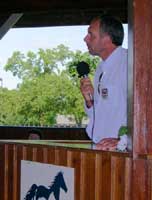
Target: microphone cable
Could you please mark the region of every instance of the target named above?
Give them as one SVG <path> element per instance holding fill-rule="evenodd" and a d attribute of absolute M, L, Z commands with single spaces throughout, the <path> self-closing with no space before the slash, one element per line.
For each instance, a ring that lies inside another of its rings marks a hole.
<path fill-rule="evenodd" d="M 91 134 L 91 138 L 93 142 L 94 135 L 94 131 L 95 123 L 95 110 L 94 99 L 93 101 L 93 106 L 92 104 L 93 108 L 92 106 L 93 112 L 92 125 Z"/>
<path fill-rule="evenodd" d="M 94 137 L 94 133 L 95 121 L 96 121 L 95 116 L 95 111 L 94 98 L 93 99 L 93 109 L 92 107 L 93 111 L 93 116 L 92 123 L 91 136 L 92 142 Z M 101 83 L 102 77 L 103 79 L 104 72 L 101 72 L 100 76 L 99 77 L 99 81 L 97 89 L 99 94 L 100 94 L 100 88 L 99 88 Z"/>

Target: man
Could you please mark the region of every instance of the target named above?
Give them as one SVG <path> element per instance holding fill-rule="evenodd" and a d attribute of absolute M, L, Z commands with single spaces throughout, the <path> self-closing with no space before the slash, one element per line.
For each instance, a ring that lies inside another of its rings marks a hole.
<path fill-rule="evenodd" d="M 87 133 L 96 145 L 97 149 L 108 150 L 114 150 L 118 142 L 118 133 L 119 129 L 122 125 L 126 125 L 127 119 L 127 50 L 121 47 L 123 40 L 124 36 L 124 32 L 122 24 L 120 21 L 113 17 L 108 15 L 103 15 L 96 18 L 92 20 L 88 29 L 88 32 L 84 40 L 86 43 L 90 54 L 93 55 L 99 56 L 102 60 L 96 70 L 94 80 L 94 88 L 89 78 L 82 78 L 80 81 L 80 89 L 85 101 L 85 109 L 87 114 L 89 118 L 89 122 L 86 129 Z M 92 95 L 93 99 L 91 97 Z"/>

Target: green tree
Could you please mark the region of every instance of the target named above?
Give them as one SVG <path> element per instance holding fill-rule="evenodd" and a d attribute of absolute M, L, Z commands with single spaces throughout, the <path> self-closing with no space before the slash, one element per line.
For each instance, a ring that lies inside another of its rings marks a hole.
<path fill-rule="evenodd" d="M 56 71 L 57 72 L 59 73 L 60 71 L 60 67 L 64 65 L 68 58 L 69 59 L 71 57 L 72 53 L 72 51 L 70 51 L 68 47 L 63 46 L 65 45 L 60 45 L 56 47 L 58 48 L 48 49 L 44 50 L 40 48 L 37 53 L 35 53 L 31 51 L 27 52 L 27 56 L 22 53 L 18 51 L 15 51 L 12 56 L 12 57 L 8 59 L 7 63 L 4 68 L 5 68 L 6 71 L 8 71 L 12 72 L 13 75 L 16 76 L 22 80 L 27 79 L 32 79 L 37 77 L 43 74 L 49 74 Z"/>
<path fill-rule="evenodd" d="M 48 89 L 50 89 L 50 80 L 55 78 L 54 75 L 49 75 L 47 74 L 36 78 L 32 80 L 25 80 L 21 85 L 19 89 L 20 97 L 20 107 L 18 111 L 19 115 L 22 116 L 22 124 L 31 125 L 41 125 L 39 126 L 50 125 L 55 124 L 56 120 L 56 111 L 53 106 L 54 102 L 53 103 L 54 99 L 53 91 Z"/>
<path fill-rule="evenodd" d="M 5 108 L 1 115 L 6 117 L 2 117 L 1 123 L 5 124 L 24 125 L 52 125 L 56 123 L 56 117 L 58 114 L 62 114 L 66 116 L 73 116 L 77 125 L 81 125 L 83 120 L 86 116 L 84 110 L 84 104 L 82 96 L 79 89 L 79 79 L 77 75 L 76 68 L 77 63 L 83 60 L 87 62 L 90 66 L 92 74 L 99 59 L 91 56 L 87 52 L 83 53 L 80 51 L 73 52 L 63 45 L 59 45 L 57 48 L 42 50 L 44 49 L 40 49 L 37 53 L 30 51 L 25 55 L 20 52 L 14 52 L 11 58 L 9 58 L 7 63 L 5 67 L 6 71 L 11 71 L 13 75 L 19 77 L 22 81 L 17 90 L 11 91 L 2 91 L 3 96 L 2 101 L 3 106 L 7 107 L 6 111 Z M 16 106 L 13 105 L 17 102 Z M 5 100 L 6 97 L 9 100 Z"/>
<path fill-rule="evenodd" d="M 13 125 L 18 124 L 19 124 L 18 121 L 19 123 L 18 112 L 18 104 L 15 102 L 18 102 L 19 99 L 18 92 L 17 90 L 9 90 L 5 88 L 0 88 L 0 105 L 1 109 L 0 116 L 0 124 L 6 125 L 10 124 L 8 125 L 15 124 Z"/>

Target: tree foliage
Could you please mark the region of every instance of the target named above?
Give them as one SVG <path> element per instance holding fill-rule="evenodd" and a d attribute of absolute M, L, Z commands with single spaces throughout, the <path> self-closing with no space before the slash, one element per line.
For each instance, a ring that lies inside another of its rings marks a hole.
<path fill-rule="evenodd" d="M 11 58 L 9 58 L 5 68 L 6 71 L 10 71 L 15 76 L 23 80 L 16 90 L 9 90 L 5 88 L 0 88 L 0 102 L 1 106 L 0 123 L 6 125 L 38 125 L 43 126 L 48 125 L 52 125 L 56 124 L 56 119 L 57 115 L 61 114 L 65 116 L 73 116 L 77 125 L 81 125 L 83 120 L 86 116 L 84 112 L 84 105 L 82 96 L 79 89 L 79 80 L 76 71 L 76 64 L 83 60 L 87 62 L 91 67 L 91 74 L 94 70 L 96 65 L 99 60 L 95 57 L 91 57 L 87 52 L 83 53 L 80 51 L 73 52 L 69 50 L 69 48 L 63 45 L 59 45 L 58 47 L 51 49 L 39 49 L 37 53 L 29 51 L 26 55 L 18 51 L 14 52 Z"/>

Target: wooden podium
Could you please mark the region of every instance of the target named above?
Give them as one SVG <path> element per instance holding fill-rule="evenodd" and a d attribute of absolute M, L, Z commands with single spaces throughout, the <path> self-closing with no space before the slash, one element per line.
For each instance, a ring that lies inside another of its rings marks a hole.
<path fill-rule="evenodd" d="M 60 142 L 56 143 L 52 141 L 44 141 L 29 143 L 29 141 L 0 141 L 0 183 L 0 200 L 20 200 L 20 187 L 21 165 L 21 160 L 25 160 L 51 164 L 74 168 L 74 199 L 77 200 L 131 200 L 131 180 L 132 160 L 131 156 L 127 153 L 111 152 L 101 151 L 93 149 L 91 143 L 75 141 L 76 142 L 68 141 Z"/>

